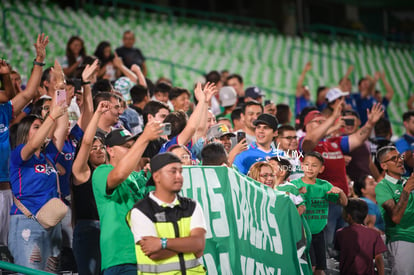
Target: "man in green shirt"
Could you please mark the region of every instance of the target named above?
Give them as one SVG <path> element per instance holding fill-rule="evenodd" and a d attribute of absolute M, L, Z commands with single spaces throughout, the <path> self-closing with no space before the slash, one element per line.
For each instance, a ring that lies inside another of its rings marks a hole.
<path fill-rule="evenodd" d="M 324 270 L 326 269 L 326 249 L 324 232 L 323 230 L 327 224 L 328 218 L 328 210 L 329 202 L 337 202 L 346 207 L 348 200 L 343 190 L 335 186 L 324 180 L 316 178 L 324 169 L 324 160 L 321 154 L 317 152 L 310 152 L 305 155 L 302 165 L 302 169 L 304 173 L 304 177 L 291 181 L 299 189 L 305 187 L 306 191 L 303 195 L 307 209 L 303 215 L 308 223 L 312 236 L 310 252 L 314 274 L 324 274 Z"/>
<path fill-rule="evenodd" d="M 385 231 L 387 239 L 388 248 L 392 257 L 392 274 L 413 274 L 414 268 L 414 262 L 412 258 L 414 254 L 414 197 L 412 192 L 414 189 L 414 174 L 407 178 L 402 177 L 405 171 L 404 166 L 404 160 L 403 155 L 399 153 L 395 147 L 391 146 L 384 146 L 377 153 L 377 158 L 380 163 L 381 167 L 386 173 L 384 178 L 375 188 L 377 202 L 381 207 L 381 212 L 384 218 L 385 224 Z"/>
<path fill-rule="evenodd" d="M 131 135 L 126 129 L 116 129 L 109 133 L 105 139 L 105 143 L 109 157 L 109 164 L 102 165 L 95 169 L 92 179 L 93 190 L 100 219 L 101 232 L 100 239 L 100 244 L 102 259 L 101 268 L 104 275 L 119 274 L 137 274 L 136 260 L 133 236 L 125 220 L 126 213 L 133 207 L 136 202 L 144 197 L 145 193 L 143 190 L 147 180 L 143 174 L 135 171 L 143 153 L 149 142 L 158 138 L 162 132 L 161 123 L 156 121 L 148 123 L 140 137 L 134 142 L 136 137 Z"/>

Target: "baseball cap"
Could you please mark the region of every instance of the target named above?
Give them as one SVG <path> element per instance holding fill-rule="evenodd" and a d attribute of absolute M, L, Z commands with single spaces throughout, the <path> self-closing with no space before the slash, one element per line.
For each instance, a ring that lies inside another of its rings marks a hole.
<path fill-rule="evenodd" d="M 234 137 L 235 135 L 235 134 L 229 131 L 228 127 L 224 124 L 216 124 L 218 125 L 214 125 L 208 130 L 207 135 L 207 140 L 210 140 L 214 138 L 220 138 L 223 136 L 228 135 Z"/>
<path fill-rule="evenodd" d="M 221 88 L 219 92 L 219 99 L 222 107 L 226 107 L 233 106 L 237 101 L 237 94 L 234 88 L 230 86 L 225 86 Z"/>
<path fill-rule="evenodd" d="M 130 91 L 131 89 L 135 84 L 127 77 L 120 77 L 119 79 L 115 81 L 114 85 L 114 89 L 120 92 L 122 95 L 125 101 L 130 101 L 131 99 Z"/>
<path fill-rule="evenodd" d="M 124 129 L 114 129 L 106 136 L 105 141 L 105 145 L 109 147 L 122 145 L 129 141 L 129 140 L 133 140 L 137 138 L 137 134 L 133 136 L 128 130 Z"/>
<path fill-rule="evenodd" d="M 181 159 L 174 154 L 170 152 L 168 152 L 164 153 L 158 154 L 153 157 L 150 162 L 150 166 L 151 172 L 152 174 L 159 170 L 165 166 L 172 163 L 181 163 Z M 151 177 L 148 181 L 147 180 L 146 186 L 151 186 L 155 185 L 155 183 L 152 176 Z"/>
<path fill-rule="evenodd" d="M 260 97 L 264 96 L 264 94 L 258 87 L 254 86 L 250 87 L 248 87 L 245 91 L 245 97 L 249 97 L 255 99 L 259 98 Z"/>
<path fill-rule="evenodd" d="M 265 113 L 266 114 L 261 114 L 253 123 L 254 126 L 256 126 L 260 124 L 265 124 L 269 126 L 274 130 L 272 131 L 276 131 L 278 127 L 278 121 L 275 116 Z"/>
<path fill-rule="evenodd" d="M 309 123 L 309 122 L 318 117 L 323 117 L 323 115 L 317 110 L 315 110 L 310 112 L 305 116 L 304 121 L 304 125 L 303 123 L 304 127 Z"/>
<path fill-rule="evenodd" d="M 328 101 L 330 103 L 341 97 L 350 95 L 349 94 L 349 92 L 344 92 L 339 89 L 339 88 L 333 88 L 329 90 L 325 97 Z"/>

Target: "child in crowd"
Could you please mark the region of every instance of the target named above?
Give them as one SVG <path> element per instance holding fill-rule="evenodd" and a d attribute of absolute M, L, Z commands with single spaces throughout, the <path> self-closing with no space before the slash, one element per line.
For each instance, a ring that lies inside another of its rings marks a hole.
<path fill-rule="evenodd" d="M 305 201 L 306 209 L 304 216 L 310 228 L 312 235 L 312 239 L 310 252 L 314 274 L 324 274 L 324 270 L 326 269 L 326 248 L 324 232 L 323 230 L 327 224 L 328 212 L 328 202 L 339 203 L 344 206 L 347 205 L 347 198 L 343 191 L 339 188 L 334 186 L 328 182 L 317 178 L 318 175 L 324 171 L 324 160 L 320 153 L 316 152 L 307 153 L 303 159 L 302 168 L 304 172 L 304 177 L 291 181 L 299 189 L 305 187 L 307 192 L 302 195 Z"/>
<path fill-rule="evenodd" d="M 341 229 L 336 232 L 335 245 L 335 249 L 340 250 L 340 270 L 341 274 L 384 274 L 384 263 L 382 255 L 387 249 L 378 231 L 367 227 L 363 224 L 368 212 L 368 206 L 366 202 L 360 199 L 352 198 L 348 200 L 348 205 L 343 210 L 343 218 L 350 225 Z M 375 259 L 375 265 L 377 269 L 377 273 L 375 273 L 373 259 Z"/>

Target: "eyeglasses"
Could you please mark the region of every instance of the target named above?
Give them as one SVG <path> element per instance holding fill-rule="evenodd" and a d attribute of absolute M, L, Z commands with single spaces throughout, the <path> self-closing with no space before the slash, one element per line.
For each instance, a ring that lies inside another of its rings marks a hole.
<path fill-rule="evenodd" d="M 267 174 L 259 174 L 260 177 L 265 178 L 273 177 L 276 175 L 269 173 L 265 173 Z"/>
<path fill-rule="evenodd" d="M 288 140 L 296 140 L 297 138 L 297 136 L 287 136 L 285 137 L 280 137 Z"/>
<path fill-rule="evenodd" d="M 382 161 L 384 163 L 390 161 L 394 161 L 392 162 L 397 163 L 399 159 L 400 160 L 404 160 L 404 155 L 402 154 L 398 154 L 400 155 L 395 155 L 392 157 L 386 160 Z"/>
<path fill-rule="evenodd" d="M 106 148 L 102 145 L 100 146 L 92 146 L 91 150 L 94 151 L 103 150 Z"/>

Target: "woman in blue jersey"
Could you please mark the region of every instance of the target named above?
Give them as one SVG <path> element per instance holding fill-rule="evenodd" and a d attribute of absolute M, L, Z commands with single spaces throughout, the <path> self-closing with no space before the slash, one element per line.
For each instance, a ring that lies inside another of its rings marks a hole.
<path fill-rule="evenodd" d="M 50 159 L 46 157 L 46 151 L 57 151 L 55 144 L 64 142 L 68 120 L 64 103 L 62 102 L 58 105 L 54 105 L 50 113 L 44 120 L 37 116 L 30 115 L 22 119 L 16 130 L 15 140 L 11 140 L 12 146 L 10 161 L 10 181 L 14 197 L 35 216 L 40 208 L 52 198 L 58 196 L 55 163 Z M 16 264 L 36 269 L 54 271 L 57 266 L 57 260 L 61 239 L 61 229 L 60 224 L 48 230 L 44 229 L 36 220 L 26 217 L 14 202 L 11 211 L 9 242 L 9 248 Z M 55 127 L 54 135 L 51 142 L 46 142 L 49 131 Z"/>
<path fill-rule="evenodd" d="M 72 218 L 74 222 L 73 239 L 73 249 L 78 269 L 79 274 L 100 274 L 101 264 L 101 258 L 99 241 L 100 239 L 100 228 L 99 217 L 95 200 L 93 193 L 91 180 L 93 172 L 97 166 L 105 163 L 106 159 L 106 154 L 104 145 L 102 140 L 95 136 L 97 125 L 102 114 L 110 109 L 110 101 L 101 101 L 98 106 L 86 130 L 75 156 L 72 169 Z"/>

